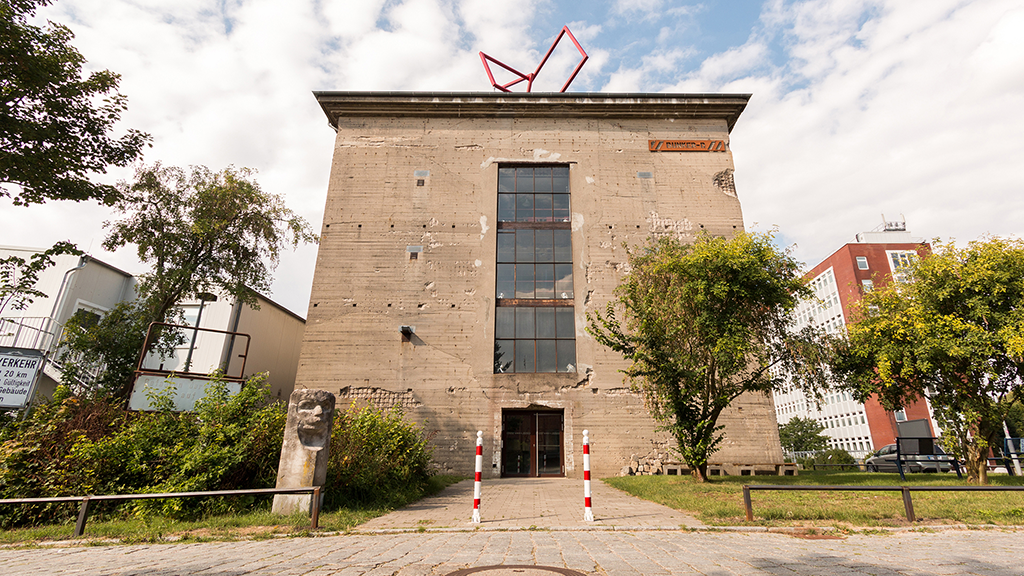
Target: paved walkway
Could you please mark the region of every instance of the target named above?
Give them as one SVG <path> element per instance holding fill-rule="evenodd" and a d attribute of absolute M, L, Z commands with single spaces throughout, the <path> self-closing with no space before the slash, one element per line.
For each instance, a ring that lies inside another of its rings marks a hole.
<path fill-rule="evenodd" d="M 558 478 L 506 478 L 485 480 L 482 485 L 481 524 L 471 524 L 473 495 L 473 480 L 466 480 L 450 486 L 436 496 L 424 499 L 410 506 L 361 525 L 359 531 L 430 528 L 485 529 L 528 528 L 557 529 L 584 529 L 588 528 L 611 529 L 675 529 L 702 525 L 695 518 L 664 506 L 635 498 L 600 481 L 592 481 L 592 500 L 595 522 L 583 522 L 583 485 L 581 480 Z"/>
<path fill-rule="evenodd" d="M 207 576 L 331 575 L 346 576 L 443 576 L 459 569 L 503 564 L 560 567 L 579 571 L 589 576 L 667 576 L 701 574 L 708 576 L 849 576 L 867 574 L 882 576 L 960 575 L 1015 576 L 1022 574 L 1024 532 L 981 531 L 905 532 L 886 535 L 855 535 L 843 540 L 809 540 L 773 533 L 683 532 L 651 531 L 605 531 L 503 531 L 356 535 L 205 544 L 176 544 L 0 550 L 0 574 L 24 576 L 41 574 L 54 575 L 165 576 L 191 574 Z M 475 576 L 493 576 L 480 571 Z"/>

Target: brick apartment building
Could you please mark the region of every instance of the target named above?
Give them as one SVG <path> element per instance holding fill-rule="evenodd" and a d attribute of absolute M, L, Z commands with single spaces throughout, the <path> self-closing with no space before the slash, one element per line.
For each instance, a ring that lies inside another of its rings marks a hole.
<path fill-rule="evenodd" d="M 864 292 L 883 286 L 900 277 L 900 270 L 914 258 L 930 253 L 930 245 L 908 233 L 904 222 L 886 222 L 874 231 L 858 233 L 855 242 L 846 244 L 805 274 L 815 294 L 815 299 L 802 302 L 795 311 L 797 329 L 810 325 L 815 325 L 830 333 L 844 332 L 851 319 L 853 306 Z M 896 412 L 886 411 L 874 396 L 863 404 L 852 399 L 849 393 L 837 392 L 829 394 L 820 410 L 798 390 L 789 388 L 774 394 L 778 423 L 784 424 L 794 417 L 811 418 L 825 426 L 824 434 L 830 437 L 830 447 L 842 448 L 858 456 L 895 442 L 897 435 L 897 423 L 912 420 L 926 420 L 934 436 L 938 432 L 926 400 L 922 399 Z"/>

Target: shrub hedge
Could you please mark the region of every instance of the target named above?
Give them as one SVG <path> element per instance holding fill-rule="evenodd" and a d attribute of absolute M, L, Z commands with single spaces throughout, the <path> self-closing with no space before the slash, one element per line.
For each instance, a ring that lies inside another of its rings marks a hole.
<path fill-rule="evenodd" d="M 46 497 L 130 493 L 199 491 L 274 487 L 286 417 L 286 404 L 271 400 L 263 374 L 251 378 L 237 395 L 230 396 L 224 381 L 212 380 L 205 396 L 191 412 L 174 413 L 170 394 L 151 397 L 157 410 L 150 412 L 129 412 L 107 399 L 75 396 L 65 387 L 59 387 L 53 398 L 32 408 L 24 419 L 8 413 L 0 421 L 0 498 Z M 343 506 L 386 506 L 422 494 L 429 476 L 427 439 L 418 427 L 405 421 L 401 412 L 352 407 L 336 413 L 332 439 L 332 452 L 325 492 L 327 509 Z M 182 519 L 252 507 L 254 497 L 208 498 L 146 500 L 124 504 L 104 503 L 94 507 L 96 515 L 115 514 L 161 515 Z M 0 528 L 73 521 L 77 507 L 66 504 L 6 506 L 0 512 Z"/>

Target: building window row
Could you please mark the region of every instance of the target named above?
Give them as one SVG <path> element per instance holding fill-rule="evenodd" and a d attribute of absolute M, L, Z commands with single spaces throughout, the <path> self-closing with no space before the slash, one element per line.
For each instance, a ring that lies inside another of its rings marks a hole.
<path fill-rule="evenodd" d="M 574 297 L 568 166 L 503 166 L 498 169 L 498 208 L 495 295 L 495 326 L 494 373 L 541 373 L 576 372 Z"/>
<path fill-rule="evenodd" d="M 576 363 L 575 352 L 575 341 L 574 310 L 570 307 L 542 307 L 513 306 L 496 308 L 495 348 L 496 372 L 574 372 Z"/>
<path fill-rule="evenodd" d="M 569 201 L 569 166 L 557 166 L 555 167 L 507 167 L 499 168 L 498 179 L 498 220 L 509 222 L 569 222 L 571 215 Z"/>
<path fill-rule="evenodd" d="M 496 298 L 501 299 L 507 298 L 532 299 L 559 299 L 564 300 L 573 298 L 571 230 L 544 230 L 518 229 L 499 231 L 496 282 Z"/>

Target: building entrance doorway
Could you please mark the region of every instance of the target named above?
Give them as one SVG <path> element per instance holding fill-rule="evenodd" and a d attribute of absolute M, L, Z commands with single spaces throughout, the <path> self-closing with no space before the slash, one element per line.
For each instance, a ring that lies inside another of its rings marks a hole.
<path fill-rule="evenodd" d="M 505 477 L 564 476 L 563 455 L 563 411 L 504 410 L 502 414 L 502 442 L 501 475 Z"/>

